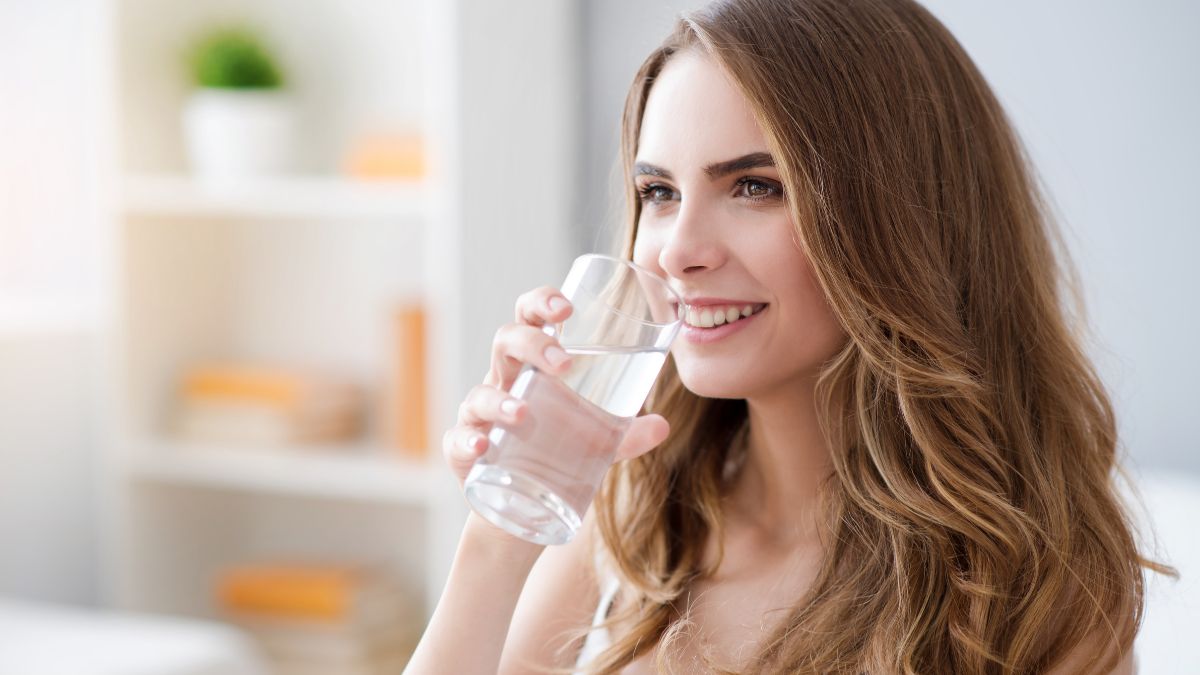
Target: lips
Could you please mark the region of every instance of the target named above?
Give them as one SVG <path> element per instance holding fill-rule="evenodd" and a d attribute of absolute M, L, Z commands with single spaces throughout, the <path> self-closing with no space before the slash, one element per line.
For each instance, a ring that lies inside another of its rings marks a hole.
<path fill-rule="evenodd" d="M 756 306 L 763 303 L 759 300 L 753 299 L 726 297 L 704 296 L 687 296 L 680 294 L 684 308 L 694 308 L 699 309 L 718 305 L 742 307 L 746 305 Z M 678 307 L 679 303 L 672 302 L 672 307 Z"/>
<path fill-rule="evenodd" d="M 725 339 L 732 335 L 745 330 L 759 321 L 761 316 L 768 310 L 769 305 L 759 304 L 757 310 L 748 316 L 737 319 L 731 323 L 727 322 L 713 327 L 703 327 L 691 325 L 685 321 L 681 328 L 681 335 L 687 342 L 698 345 L 711 343 Z"/>
<path fill-rule="evenodd" d="M 689 307 L 683 317 L 684 321 L 689 325 L 700 328 L 709 328 L 742 320 L 755 314 L 765 308 L 766 304 L 746 304 L 744 305 L 719 305 L 696 307 Z"/>
<path fill-rule="evenodd" d="M 761 304 L 760 301 L 749 299 L 740 299 L 720 297 L 704 296 L 683 296 L 684 306 L 695 307 L 701 307 L 715 305 L 739 305 L 750 304 L 752 305 Z"/>

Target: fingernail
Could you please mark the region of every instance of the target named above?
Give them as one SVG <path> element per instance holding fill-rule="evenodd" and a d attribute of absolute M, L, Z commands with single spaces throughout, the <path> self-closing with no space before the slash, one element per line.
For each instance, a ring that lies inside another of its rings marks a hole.
<path fill-rule="evenodd" d="M 547 347 L 544 353 L 547 360 L 556 368 L 560 368 L 569 358 L 566 352 L 561 348 L 556 345 L 552 345 Z"/>
<path fill-rule="evenodd" d="M 471 449 L 476 452 L 479 452 L 483 450 L 487 447 L 487 440 L 485 436 L 477 434 L 471 437 L 470 442 Z"/>
<path fill-rule="evenodd" d="M 503 412 L 509 415 L 515 415 L 519 407 L 518 401 L 514 399 L 506 399 L 501 403 L 500 407 Z"/>
<path fill-rule="evenodd" d="M 556 313 L 568 307 L 568 303 L 563 297 L 555 296 L 549 300 L 548 305 L 549 309 L 553 312 Z"/>

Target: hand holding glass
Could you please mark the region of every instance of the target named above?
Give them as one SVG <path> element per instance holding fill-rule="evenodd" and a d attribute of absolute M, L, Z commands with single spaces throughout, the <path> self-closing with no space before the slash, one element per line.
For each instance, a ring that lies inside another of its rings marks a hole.
<path fill-rule="evenodd" d="M 489 521 L 516 536 L 542 545 L 570 542 L 582 524 L 582 519 L 632 420 L 638 414 L 658 376 L 681 322 L 682 301 L 663 279 L 627 260 L 589 253 L 576 259 L 560 291 L 573 304 L 573 312 L 560 326 L 548 325 L 542 329 L 557 339 L 573 360 L 570 369 L 559 378 L 526 363 L 508 393 L 527 402 L 528 415 L 515 425 L 496 422 L 489 435 L 490 448 L 474 465 L 463 484 L 466 496 L 473 508 Z"/>

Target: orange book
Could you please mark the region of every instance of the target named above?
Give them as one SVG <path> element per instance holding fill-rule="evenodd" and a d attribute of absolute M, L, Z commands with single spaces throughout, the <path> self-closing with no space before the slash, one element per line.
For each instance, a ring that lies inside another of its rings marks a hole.
<path fill-rule="evenodd" d="M 215 584 L 216 602 L 228 619 L 252 632 L 306 631 L 313 636 L 324 636 L 329 639 L 378 633 L 387 627 L 395 632 L 412 625 L 417 614 L 414 596 L 396 579 L 379 567 L 367 564 L 278 562 L 236 565 L 223 571 Z"/>
<path fill-rule="evenodd" d="M 344 170 L 352 176 L 367 179 L 421 178 L 426 171 L 423 138 L 417 134 L 374 134 L 361 137 L 353 144 L 344 161 Z"/>
<path fill-rule="evenodd" d="M 175 431 L 183 437 L 213 441 L 272 443 L 334 442 L 350 438 L 358 434 L 362 421 L 363 393 L 358 385 L 346 379 L 305 369 L 245 364 L 208 363 L 192 366 L 182 375 L 174 418 Z"/>
<path fill-rule="evenodd" d="M 220 365 L 196 366 L 189 370 L 184 379 L 181 392 L 186 397 L 237 399 L 272 404 L 284 407 L 293 407 L 304 397 L 306 381 L 295 373 L 259 367 Z"/>
<path fill-rule="evenodd" d="M 213 400 L 238 401 L 291 410 L 300 408 L 325 410 L 355 403 L 360 393 L 357 386 L 347 380 L 301 369 L 260 365 L 210 363 L 191 366 L 183 375 L 180 392 L 184 400 Z"/>
<path fill-rule="evenodd" d="M 332 621 L 348 620 L 356 596 L 360 591 L 363 582 L 361 570 L 352 567 L 284 565 L 240 566 L 226 571 L 220 579 L 218 594 L 222 606 L 230 611 Z"/>
<path fill-rule="evenodd" d="M 426 364 L 427 351 L 425 341 L 425 308 L 418 299 L 400 305 L 394 317 L 395 337 L 396 342 L 393 407 L 394 411 L 394 443 L 398 448 L 407 453 L 424 456 L 428 451 Z"/>

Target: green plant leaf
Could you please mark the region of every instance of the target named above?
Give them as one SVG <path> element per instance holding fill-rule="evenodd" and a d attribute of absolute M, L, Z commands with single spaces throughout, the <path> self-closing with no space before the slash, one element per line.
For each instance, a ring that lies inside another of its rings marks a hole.
<path fill-rule="evenodd" d="M 194 83 L 202 87 L 245 89 L 270 89 L 282 87 L 283 78 L 279 68 L 263 42 L 255 32 L 247 28 L 221 28 L 209 32 L 196 43 L 188 55 Z"/>

